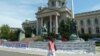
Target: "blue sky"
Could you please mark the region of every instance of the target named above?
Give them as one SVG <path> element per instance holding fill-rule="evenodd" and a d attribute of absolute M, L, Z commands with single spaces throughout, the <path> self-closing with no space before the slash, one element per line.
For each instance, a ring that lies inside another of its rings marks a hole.
<path fill-rule="evenodd" d="M 0 0 L 0 25 L 5 24 L 7 24 L 12 27 L 16 27 L 21 28 L 21 26 L 22 22 L 26 20 L 26 19 L 29 20 L 36 20 L 35 14 L 39 6 L 47 6 L 47 1 L 49 0 Z M 88 11 L 99 10 L 100 8 L 100 0 L 74 0 L 75 13 L 78 13 Z M 67 4 L 68 3 L 69 6 L 70 4 L 70 0 L 68 0 Z"/>

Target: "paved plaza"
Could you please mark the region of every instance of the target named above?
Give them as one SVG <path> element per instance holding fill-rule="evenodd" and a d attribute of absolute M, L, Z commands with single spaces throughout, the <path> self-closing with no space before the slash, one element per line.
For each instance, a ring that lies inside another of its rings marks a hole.
<path fill-rule="evenodd" d="M 25 49 L 27 50 L 23 49 L 19 49 L 9 48 L 0 47 L 0 56 L 46 56 L 47 55 L 47 51 L 42 52 L 42 51 L 37 50 L 37 52 L 34 48 L 34 50 L 29 50 Z M 74 54 L 70 54 L 63 52 L 58 52 L 57 50 L 56 55 L 57 56 L 100 56 L 100 47 L 96 48 L 96 50 L 97 50 L 95 55 L 85 54 L 76 54 L 78 53 Z"/>
<path fill-rule="evenodd" d="M 29 54 L 25 53 L 27 54 L 23 53 L 14 52 L 6 51 L 1 51 L 0 49 L 0 56 L 42 56 L 44 55 L 33 54 Z M 63 54 L 59 53 L 61 54 L 55 54 L 58 56 L 63 56 L 61 55 L 66 56 L 90 56 L 92 55 L 82 54 Z M 94 56 L 100 56 L 100 53 L 98 53 Z M 46 55 L 45 54 L 45 56 L 46 56 Z"/>

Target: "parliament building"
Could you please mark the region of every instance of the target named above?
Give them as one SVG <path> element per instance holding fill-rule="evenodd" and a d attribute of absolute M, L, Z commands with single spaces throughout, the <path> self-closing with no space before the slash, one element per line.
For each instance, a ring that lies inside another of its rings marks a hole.
<path fill-rule="evenodd" d="M 37 24 L 37 28 L 36 29 L 37 35 L 39 35 L 43 34 L 43 28 L 45 27 L 47 30 L 47 32 L 52 32 L 56 34 L 59 34 L 58 30 L 59 24 L 62 20 L 67 20 L 67 18 L 71 18 L 72 17 L 72 13 L 70 9 L 67 8 L 66 3 L 67 5 L 67 0 L 48 0 L 47 6 L 48 5 L 47 7 L 39 7 L 37 13 L 36 12 Z"/>

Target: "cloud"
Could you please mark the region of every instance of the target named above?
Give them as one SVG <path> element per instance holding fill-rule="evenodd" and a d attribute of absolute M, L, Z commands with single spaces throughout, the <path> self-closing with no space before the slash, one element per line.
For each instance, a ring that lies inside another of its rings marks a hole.
<path fill-rule="evenodd" d="M 96 5 L 91 8 L 92 12 L 94 10 L 100 10 L 100 4 L 98 4 Z"/>
<path fill-rule="evenodd" d="M 26 20 L 26 19 L 29 20 L 35 20 L 36 18 L 35 17 L 35 13 L 36 13 L 39 6 L 43 6 L 47 4 L 47 0 L 0 0 L 0 25 L 4 24 L 8 24 L 12 27 L 21 27 L 22 22 Z"/>
<path fill-rule="evenodd" d="M 7 24 L 11 27 L 15 27 L 22 28 L 21 24 L 22 24 L 23 21 L 17 19 L 7 16 L 6 17 L 2 15 L 0 15 L 0 26 L 4 24 Z"/>

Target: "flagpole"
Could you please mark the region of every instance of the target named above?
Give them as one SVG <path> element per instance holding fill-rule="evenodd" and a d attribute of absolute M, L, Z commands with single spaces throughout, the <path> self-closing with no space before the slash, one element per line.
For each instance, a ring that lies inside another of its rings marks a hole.
<path fill-rule="evenodd" d="M 71 7 L 72 15 L 72 19 L 75 19 L 74 10 L 74 0 L 71 0 Z M 75 31 L 77 31 L 76 35 L 78 36 L 78 30 Z"/>
<path fill-rule="evenodd" d="M 74 13 L 74 2 L 75 1 L 71 0 L 71 6 L 72 16 L 73 20 L 75 18 Z"/>

